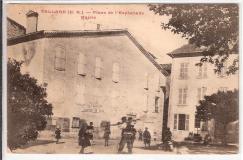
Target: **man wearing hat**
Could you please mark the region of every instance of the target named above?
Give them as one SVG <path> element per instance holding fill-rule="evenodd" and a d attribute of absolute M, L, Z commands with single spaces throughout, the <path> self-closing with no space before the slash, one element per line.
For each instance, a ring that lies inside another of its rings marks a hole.
<path fill-rule="evenodd" d="M 132 124 L 132 118 L 129 117 L 127 123 L 126 127 L 123 129 L 122 130 L 122 135 L 121 140 L 119 144 L 118 153 L 121 153 L 125 145 L 125 143 L 126 145 L 127 143 L 128 153 L 132 153 L 133 142 L 134 140 L 133 141 L 134 137 L 134 132 L 131 122 Z"/>
<path fill-rule="evenodd" d="M 151 139 L 151 135 L 149 131 L 148 132 L 148 127 L 145 127 L 145 132 L 144 130 L 143 136 L 145 147 L 146 148 L 148 144 L 148 147 L 150 147 Z"/>

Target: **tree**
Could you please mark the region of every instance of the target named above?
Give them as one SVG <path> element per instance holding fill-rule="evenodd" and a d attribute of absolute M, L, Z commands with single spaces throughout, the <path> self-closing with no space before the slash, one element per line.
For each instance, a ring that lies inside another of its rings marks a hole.
<path fill-rule="evenodd" d="M 45 99 L 47 95 L 45 88 L 37 84 L 37 80 L 33 78 L 28 74 L 21 74 L 20 70 L 22 63 L 9 58 L 7 66 L 7 75 L 8 73 L 7 80 L 7 130 L 8 146 L 11 150 L 22 145 L 27 143 L 30 140 L 35 140 L 37 137 L 39 131 L 44 129 L 46 125 L 46 117 L 52 115 L 52 105 Z"/>
<path fill-rule="evenodd" d="M 223 92 L 220 91 L 209 96 L 205 96 L 203 100 L 199 101 L 199 105 L 196 108 L 196 119 L 206 122 L 209 120 L 214 119 L 215 121 L 215 125 L 219 125 L 218 128 L 222 128 L 220 130 L 222 134 L 221 135 L 221 139 L 223 144 L 226 145 L 227 143 L 226 139 L 227 133 L 227 125 L 231 122 L 233 122 L 239 119 L 239 101 L 238 97 L 239 93 L 238 90 Z"/>
<path fill-rule="evenodd" d="M 168 29 L 172 31 L 173 33 L 182 35 L 182 37 L 188 39 L 190 44 L 194 44 L 196 46 L 205 49 L 204 56 L 198 64 L 198 65 L 202 65 L 203 62 L 209 62 L 215 64 L 215 72 L 220 73 L 224 63 L 228 58 L 230 54 L 238 54 L 239 42 L 239 9 L 238 4 L 150 4 L 149 9 L 155 13 L 164 16 L 169 16 L 169 22 L 162 22 L 162 29 L 166 30 Z M 227 73 L 230 74 L 234 74 L 238 69 L 239 58 L 236 58 L 233 62 L 228 68 Z"/>

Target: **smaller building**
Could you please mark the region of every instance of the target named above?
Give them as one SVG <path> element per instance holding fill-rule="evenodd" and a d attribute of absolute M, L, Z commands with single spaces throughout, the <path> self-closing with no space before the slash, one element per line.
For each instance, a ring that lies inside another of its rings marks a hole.
<path fill-rule="evenodd" d="M 203 134 L 204 131 L 214 134 L 213 124 L 208 124 L 212 126 L 207 128 L 206 124 L 199 122 L 195 120 L 195 116 L 196 106 L 198 105 L 199 101 L 203 99 L 205 95 L 210 95 L 219 91 L 224 91 L 238 89 L 239 87 L 239 79 L 238 74 L 232 75 L 226 75 L 226 69 L 237 56 L 238 55 L 230 55 L 229 59 L 225 62 L 221 73 L 217 75 L 214 71 L 214 65 L 209 63 L 205 63 L 201 66 L 196 65 L 200 60 L 203 56 L 203 50 L 194 46 L 194 45 L 189 44 L 175 50 L 168 54 L 172 59 L 171 77 L 170 86 L 170 97 L 168 115 L 168 126 L 171 130 L 173 134 L 173 139 L 177 141 L 181 141 L 188 136 L 190 132 Z"/>

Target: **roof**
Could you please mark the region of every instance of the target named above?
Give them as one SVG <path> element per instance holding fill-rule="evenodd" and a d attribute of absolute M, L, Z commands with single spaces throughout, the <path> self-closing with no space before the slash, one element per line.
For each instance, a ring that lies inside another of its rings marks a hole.
<path fill-rule="evenodd" d="M 113 36 L 126 35 L 134 44 L 149 60 L 164 76 L 169 76 L 169 73 L 165 70 L 155 61 L 155 57 L 150 53 L 144 49 L 140 43 L 126 30 L 122 29 L 115 29 L 111 30 L 64 30 L 52 30 L 46 31 L 48 30 L 43 30 L 15 37 L 9 38 L 7 41 L 7 45 L 9 46 L 17 44 L 43 38 L 47 38 L 64 37 L 87 37 L 94 36 L 92 37 L 109 36 Z"/>
<path fill-rule="evenodd" d="M 168 72 L 169 73 L 171 73 L 171 69 L 172 65 L 171 63 L 169 64 L 160 64 L 162 68 Z"/>
<path fill-rule="evenodd" d="M 26 31 L 26 28 L 22 25 L 12 19 L 8 17 L 7 16 L 7 21 L 9 21 L 17 26 L 22 29 Z"/>
<path fill-rule="evenodd" d="M 195 46 L 196 45 L 191 44 L 187 44 L 185 45 L 184 45 L 181 47 L 167 54 L 168 55 L 173 58 L 182 57 L 191 57 L 200 56 L 204 55 L 204 50 L 200 48 Z"/>

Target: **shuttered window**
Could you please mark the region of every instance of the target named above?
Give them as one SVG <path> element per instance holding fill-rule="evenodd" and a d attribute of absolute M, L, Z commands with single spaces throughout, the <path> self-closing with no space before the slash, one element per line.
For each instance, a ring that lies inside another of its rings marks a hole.
<path fill-rule="evenodd" d="M 149 76 L 147 72 L 146 71 L 144 78 L 144 89 L 147 90 L 148 90 L 148 80 Z"/>
<path fill-rule="evenodd" d="M 155 97 L 155 113 L 159 113 L 159 97 Z"/>
<path fill-rule="evenodd" d="M 189 130 L 189 115 L 183 114 L 174 114 L 174 129 L 176 130 L 178 127 L 178 130 Z"/>
<path fill-rule="evenodd" d="M 120 68 L 118 63 L 113 63 L 112 74 L 112 78 L 113 82 L 118 83 L 119 81 Z"/>
<path fill-rule="evenodd" d="M 202 100 L 206 94 L 207 88 L 206 87 L 205 87 L 198 88 L 198 89 L 197 93 L 198 91 L 197 97 L 198 101 Z"/>
<path fill-rule="evenodd" d="M 65 71 L 66 56 L 65 49 L 64 47 L 58 46 L 57 48 L 56 46 L 55 53 L 55 62 L 54 66 L 55 64 L 55 69 L 59 71 Z"/>
<path fill-rule="evenodd" d="M 95 78 L 97 79 L 101 79 L 102 77 L 101 73 L 102 75 L 102 59 L 100 57 L 96 57 L 95 62 Z"/>
<path fill-rule="evenodd" d="M 203 63 L 202 66 L 199 66 L 198 78 L 207 78 L 207 63 Z"/>
<path fill-rule="evenodd" d="M 187 79 L 188 77 L 188 69 L 189 63 L 181 63 L 180 66 L 180 73 L 179 78 L 182 79 Z"/>
<path fill-rule="evenodd" d="M 73 117 L 72 122 L 72 128 L 79 128 L 80 126 L 80 118 L 78 117 Z"/>
<path fill-rule="evenodd" d="M 188 89 L 186 88 L 179 88 L 179 100 L 178 104 L 183 105 L 185 105 L 187 103 L 187 99 Z"/>
<path fill-rule="evenodd" d="M 77 74 L 80 75 L 85 76 L 86 74 L 86 55 L 81 53 L 79 53 L 78 57 L 78 61 Z"/>

